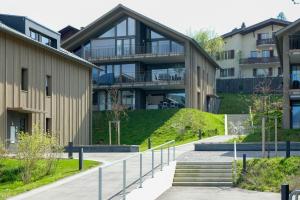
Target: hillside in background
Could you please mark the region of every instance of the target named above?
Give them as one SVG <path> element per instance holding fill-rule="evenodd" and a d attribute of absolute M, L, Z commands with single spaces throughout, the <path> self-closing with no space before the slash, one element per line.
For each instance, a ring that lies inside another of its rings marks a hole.
<path fill-rule="evenodd" d="M 147 139 L 151 137 L 153 147 L 159 145 L 171 140 L 176 140 L 177 144 L 187 143 L 198 139 L 198 130 L 201 129 L 204 137 L 224 134 L 224 115 L 217 115 L 204 112 L 194 109 L 184 108 L 186 109 L 175 109 L 153 110 L 139 110 L 129 111 L 127 117 L 121 120 L 121 144 L 140 145 L 141 149 L 143 150 L 147 148 Z M 106 112 L 93 112 L 93 144 L 108 144 L 108 121 Z M 112 133 L 112 140 L 115 145 L 116 142 L 116 134 Z"/>

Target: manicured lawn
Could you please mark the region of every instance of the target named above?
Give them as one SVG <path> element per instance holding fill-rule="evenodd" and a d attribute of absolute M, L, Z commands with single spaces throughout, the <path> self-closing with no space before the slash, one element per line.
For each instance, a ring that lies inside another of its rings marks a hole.
<path fill-rule="evenodd" d="M 278 131 L 278 141 L 289 141 L 300 142 L 300 130 L 294 129 L 281 129 L 279 130 Z M 254 142 L 261 142 L 262 140 L 260 131 L 257 131 L 252 134 L 241 136 L 236 139 L 231 140 L 227 142 L 232 142 L 235 140 L 239 143 Z M 274 141 L 275 139 L 274 131 L 271 131 L 270 136 L 270 141 Z M 268 141 L 268 133 L 266 130 L 266 141 Z"/>
<path fill-rule="evenodd" d="M 34 176 L 34 180 L 28 184 L 24 184 L 21 180 L 21 174 L 20 172 L 22 169 L 18 160 L 14 159 L 2 159 L 0 165 L 0 200 L 5 199 L 8 197 L 16 195 L 33 189 L 50 183 L 62 178 L 75 174 L 79 172 L 78 167 L 78 160 L 67 160 L 65 159 L 59 160 L 56 170 L 54 171 L 52 175 L 39 176 L 37 172 Z M 91 161 L 85 160 L 84 163 L 84 170 L 97 166 L 99 163 L 95 161 Z M 39 166 L 44 165 L 43 161 L 39 161 Z"/>
<path fill-rule="evenodd" d="M 224 134 L 224 115 L 217 115 L 200 111 L 195 109 L 184 109 L 176 109 L 154 110 L 137 110 L 128 112 L 128 117 L 121 120 L 121 144 L 140 145 L 142 151 L 147 148 L 147 140 L 150 136 L 152 141 L 152 146 L 156 146 L 171 140 L 176 140 L 176 144 L 181 144 L 190 142 L 198 139 L 198 130 L 201 129 L 205 137 Z M 100 140 L 105 144 L 108 144 L 108 120 L 105 112 L 93 112 L 93 142 L 98 144 Z M 113 141 L 115 144 L 115 134 L 113 134 Z M 180 131 L 180 127 L 184 128 Z"/>
<path fill-rule="evenodd" d="M 242 162 L 238 162 L 238 175 L 237 186 L 241 188 L 252 190 L 261 191 L 280 192 L 280 185 L 286 183 L 290 184 L 290 189 L 292 190 L 300 188 L 300 157 L 292 157 L 287 159 L 282 158 L 260 159 L 247 160 L 247 173 L 243 176 L 241 172 L 242 168 Z"/>

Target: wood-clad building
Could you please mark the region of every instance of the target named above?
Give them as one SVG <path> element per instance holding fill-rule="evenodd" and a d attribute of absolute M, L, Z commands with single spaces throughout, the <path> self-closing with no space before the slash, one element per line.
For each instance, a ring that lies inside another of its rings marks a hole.
<path fill-rule="evenodd" d="M 14 146 L 18 142 L 17 133 L 20 131 L 30 131 L 35 123 L 45 130 L 47 130 L 57 137 L 61 145 L 66 145 L 71 141 L 78 145 L 90 144 L 91 121 L 91 72 L 94 65 L 58 47 L 57 49 L 43 44 L 1 23 L 0 24 L 0 138 L 7 148 Z"/>

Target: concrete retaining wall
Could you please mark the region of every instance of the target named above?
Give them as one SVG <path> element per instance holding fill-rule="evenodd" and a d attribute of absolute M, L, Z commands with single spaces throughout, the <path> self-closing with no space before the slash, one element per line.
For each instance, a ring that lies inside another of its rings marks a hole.
<path fill-rule="evenodd" d="M 90 153 L 113 152 L 139 152 L 139 146 L 137 145 L 110 145 L 112 146 L 106 145 L 91 145 L 93 146 L 76 146 L 72 147 L 72 151 L 75 152 L 79 152 L 79 149 L 82 147 L 83 147 L 83 151 L 86 153 Z M 69 152 L 69 147 L 65 147 L 65 151 L 68 152 Z"/>
<path fill-rule="evenodd" d="M 234 144 L 232 143 L 209 143 L 205 144 L 195 144 L 195 146 L 194 150 L 197 151 L 234 151 Z M 260 143 L 238 143 L 237 146 L 237 151 L 261 151 L 262 149 L 262 144 Z M 291 147 L 290 145 L 291 151 L 300 151 L 300 142 L 291 142 Z M 285 151 L 286 149 L 286 144 L 285 142 L 281 142 L 279 143 L 278 144 L 278 151 Z M 270 143 L 270 150 L 273 151 L 275 150 L 275 145 L 274 143 Z M 266 151 L 268 148 L 268 144 L 266 144 Z"/>

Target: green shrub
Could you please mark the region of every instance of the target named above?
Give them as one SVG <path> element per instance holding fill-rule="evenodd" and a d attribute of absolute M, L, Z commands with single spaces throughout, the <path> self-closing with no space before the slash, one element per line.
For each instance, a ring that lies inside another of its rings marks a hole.
<path fill-rule="evenodd" d="M 35 177 L 44 176 L 50 174 L 55 168 L 57 164 L 58 159 L 59 159 L 58 155 L 61 149 L 57 142 L 55 137 L 48 133 L 43 131 L 39 126 L 34 126 L 31 133 L 20 132 L 18 136 L 18 151 L 17 156 L 21 163 L 22 169 L 21 173 L 22 181 L 25 183 L 29 183 Z M 47 162 L 40 162 L 40 160 L 44 160 Z M 38 165 L 39 162 L 45 165 Z"/>

